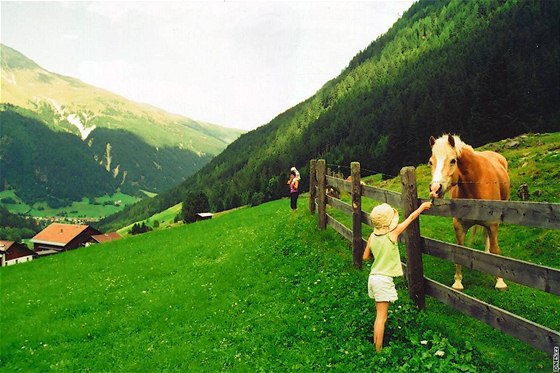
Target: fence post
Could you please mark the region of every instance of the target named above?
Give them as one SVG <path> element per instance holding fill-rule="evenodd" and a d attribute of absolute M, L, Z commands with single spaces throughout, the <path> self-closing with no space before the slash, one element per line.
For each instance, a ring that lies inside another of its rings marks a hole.
<path fill-rule="evenodd" d="M 326 229 L 326 195 L 326 178 L 325 174 L 326 170 L 326 163 L 324 159 L 317 160 L 317 168 L 318 198 L 317 196 L 318 204 L 318 223 L 319 229 Z"/>
<path fill-rule="evenodd" d="M 351 188 L 352 204 L 352 237 L 353 259 L 353 265 L 357 268 L 362 268 L 363 245 L 362 234 L 361 209 L 361 189 L 360 166 L 360 162 L 351 162 L 351 176 L 352 184 Z"/>
<path fill-rule="evenodd" d="M 404 232 L 404 236 L 406 241 L 407 261 L 407 274 L 409 295 L 419 309 L 425 309 L 425 295 L 423 269 L 422 254 L 422 242 L 420 236 L 419 219 L 415 219 Z M 403 219 L 418 208 L 418 202 L 416 178 L 415 167 L 405 167 L 401 169 L 402 199 Z"/>
<path fill-rule="evenodd" d="M 316 187 L 317 189 L 317 183 L 316 170 L 317 160 L 313 158 L 310 162 L 310 172 L 309 195 L 310 193 L 309 200 L 309 209 L 312 214 L 314 214 L 316 210 L 316 198 L 317 192 Z"/>

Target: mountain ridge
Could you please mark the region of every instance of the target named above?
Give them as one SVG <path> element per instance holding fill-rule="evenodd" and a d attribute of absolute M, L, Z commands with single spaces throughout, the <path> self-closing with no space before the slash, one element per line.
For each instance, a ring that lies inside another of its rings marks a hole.
<path fill-rule="evenodd" d="M 159 193 L 179 183 L 199 169 L 244 131 L 216 125 L 167 112 L 150 104 L 138 103 L 104 89 L 89 85 L 75 78 L 49 72 L 19 52 L 1 43 L 2 95 L 1 99 L 2 131 L 0 140 L 7 144 L 0 151 L 2 167 L 7 170 L 0 175 L 0 189 L 13 188 L 29 204 L 47 200 L 58 206 L 78 200 L 85 196 L 93 197 L 91 188 L 87 187 L 87 181 L 79 183 L 78 191 L 72 193 L 66 188 L 57 188 L 51 181 L 55 179 L 67 180 L 63 184 L 69 184 L 71 175 L 83 175 L 84 171 L 77 168 L 68 173 L 60 169 L 61 164 L 75 162 L 64 162 L 74 153 L 98 163 L 105 171 L 105 175 L 95 172 L 97 181 L 105 186 L 98 190 L 100 194 L 120 191 L 141 197 L 140 189 Z M 38 128 L 37 124 L 44 125 L 53 135 L 43 135 L 42 139 L 29 141 L 34 136 L 34 132 L 22 132 L 24 128 L 30 131 Z M 43 154 L 50 154 L 58 161 L 38 167 Z M 72 141 L 64 133 L 71 134 L 80 139 L 81 143 Z M 46 143 L 56 147 L 61 154 L 53 154 Z M 17 176 L 23 165 L 27 173 L 25 178 Z M 92 163 L 88 159 L 86 168 L 92 170 Z M 23 152 L 15 148 L 27 145 Z M 22 166 L 21 155 L 27 160 Z"/>

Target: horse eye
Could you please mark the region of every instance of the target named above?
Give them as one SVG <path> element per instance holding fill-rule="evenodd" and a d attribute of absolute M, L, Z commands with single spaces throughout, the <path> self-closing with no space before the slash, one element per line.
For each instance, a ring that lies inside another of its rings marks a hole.
<path fill-rule="evenodd" d="M 428 163 L 430 166 L 433 164 L 431 160 L 429 160 Z"/>
<path fill-rule="evenodd" d="M 450 163 L 452 164 L 450 165 L 455 165 L 457 161 L 455 160 L 457 159 L 452 159 Z"/>

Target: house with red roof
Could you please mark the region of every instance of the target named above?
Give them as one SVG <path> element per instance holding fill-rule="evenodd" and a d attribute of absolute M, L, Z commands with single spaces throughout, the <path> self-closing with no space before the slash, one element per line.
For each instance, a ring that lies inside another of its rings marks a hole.
<path fill-rule="evenodd" d="M 92 236 L 93 243 L 102 243 L 116 240 L 124 238 L 118 233 L 116 232 L 110 232 L 112 233 L 107 233 L 103 234 L 95 235 Z"/>
<path fill-rule="evenodd" d="M 36 257 L 36 253 L 28 248 L 24 244 L 12 241 L 6 241 L 0 240 L 0 265 L 2 267 L 25 262 L 33 260 Z"/>
<path fill-rule="evenodd" d="M 52 223 L 46 228 L 31 239 L 35 251 L 39 256 L 44 256 L 85 246 L 85 244 L 92 241 L 92 236 L 102 234 L 99 231 L 87 225 Z"/>

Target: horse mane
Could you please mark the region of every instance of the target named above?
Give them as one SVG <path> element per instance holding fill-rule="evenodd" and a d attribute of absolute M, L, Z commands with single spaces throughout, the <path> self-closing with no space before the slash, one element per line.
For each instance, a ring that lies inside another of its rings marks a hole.
<path fill-rule="evenodd" d="M 436 142 L 443 143 L 448 143 L 449 141 L 449 136 L 453 137 L 454 143 L 454 147 L 457 153 L 457 157 L 460 158 L 462 153 L 465 149 L 473 151 L 473 147 L 469 145 L 462 141 L 460 137 L 457 135 L 446 134 L 436 139 Z"/>

